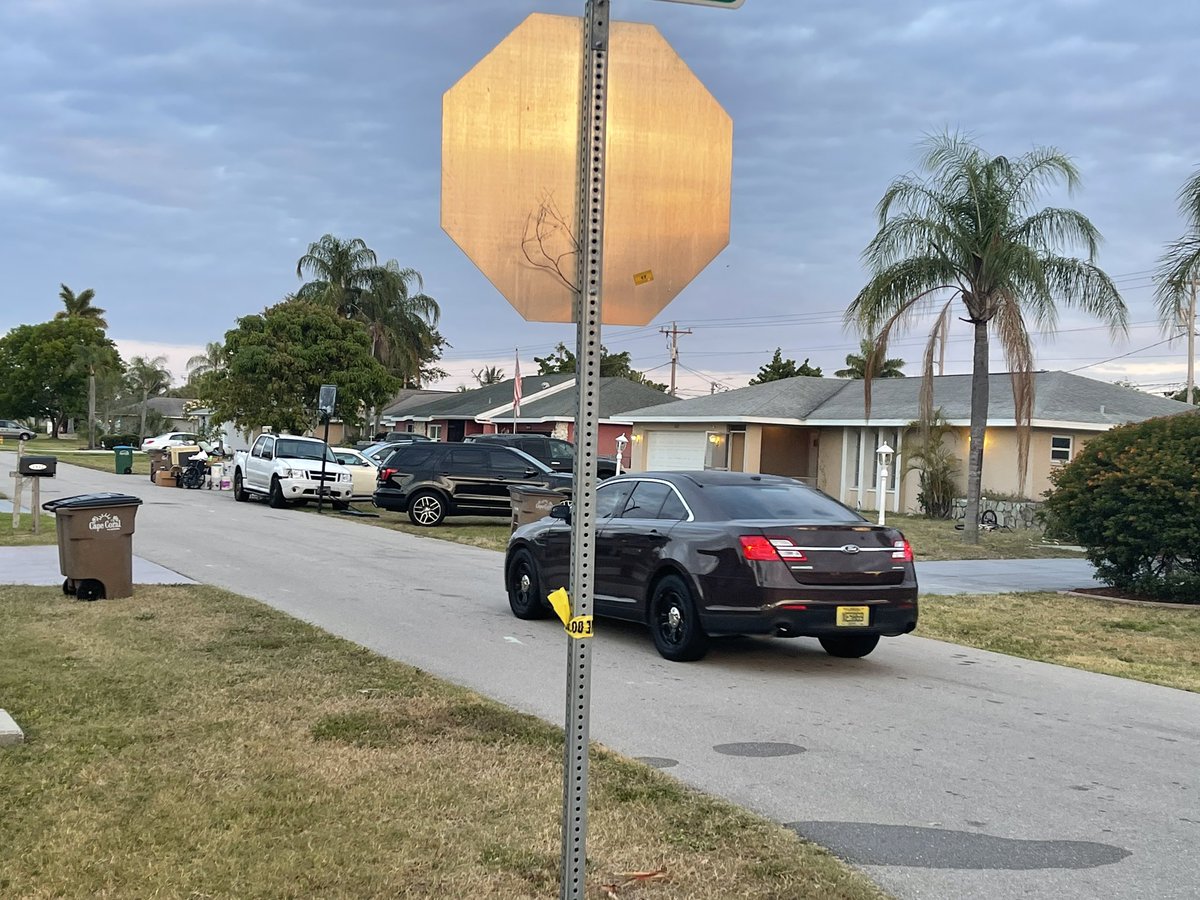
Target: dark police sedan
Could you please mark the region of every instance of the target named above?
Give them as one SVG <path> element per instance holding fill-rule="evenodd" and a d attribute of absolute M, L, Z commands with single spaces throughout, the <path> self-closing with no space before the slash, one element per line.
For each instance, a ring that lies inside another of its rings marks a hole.
<path fill-rule="evenodd" d="M 674 661 L 696 660 L 707 652 L 710 635 L 765 634 L 784 637 L 815 636 L 830 655 L 851 658 L 869 655 L 881 637 L 913 632 L 918 618 L 916 578 L 911 547 L 898 530 L 873 524 L 824 493 L 786 477 L 719 471 L 633 473 L 603 482 L 596 491 L 595 614 L 648 624 L 660 655 Z M 560 506 L 548 517 L 516 529 L 509 543 L 504 571 L 512 613 L 523 619 L 543 618 L 551 612 L 545 596 L 560 587 L 569 587 L 570 528 L 568 507 Z"/>

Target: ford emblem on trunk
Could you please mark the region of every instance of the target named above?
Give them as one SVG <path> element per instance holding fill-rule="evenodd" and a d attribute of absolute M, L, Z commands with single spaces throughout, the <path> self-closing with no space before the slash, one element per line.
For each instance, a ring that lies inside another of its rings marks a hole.
<path fill-rule="evenodd" d="M 860 546 L 853 544 L 848 544 L 841 547 L 841 552 L 848 554 L 855 554 L 860 552 Z"/>

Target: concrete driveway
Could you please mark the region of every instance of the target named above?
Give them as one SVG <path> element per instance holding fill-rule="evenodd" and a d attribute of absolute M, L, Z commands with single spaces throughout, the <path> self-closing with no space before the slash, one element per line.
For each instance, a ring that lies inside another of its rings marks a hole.
<path fill-rule="evenodd" d="M 1200 840 L 1200 696 L 909 636 L 888 641 L 864 661 L 833 660 L 809 640 L 724 639 L 702 663 L 673 665 L 659 658 L 643 628 L 603 622 L 596 642 L 591 735 L 610 747 L 664 769 L 688 784 L 757 811 L 831 847 L 900 898 L 1147 898 L 1177 900 L 1196 898 Z M 63 467 L 46 497 L 96 490 L 125 490 L 144 497 L 134 544 L 138 555 L 200 581 L 239 591 L 361 644 L 561 724 L 567 639 L 555 623 L 518 621 L 509 614 L 501 583 L 501 554 L 373 528 L 341 517 L 272 510 L 262 503 L 235 504 L 228 494 L 158 488 L 138 479 Z"/>

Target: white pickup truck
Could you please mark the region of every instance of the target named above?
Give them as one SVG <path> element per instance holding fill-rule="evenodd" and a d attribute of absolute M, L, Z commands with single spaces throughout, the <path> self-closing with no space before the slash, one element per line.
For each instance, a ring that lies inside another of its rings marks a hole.
<path fill-rule="evenodd" d="M 272 508 L 283 508 L 293 503 L 304 503 L 322 496 L 330 500 L 335 509 L 347 509 L 352 493 L 352 473 L 341 465 L 321 440 L 300 436 L 264 434 L 258 437 L 249 451 L 237 451 L 234 456 L 233 489 L 235 501 L 244 502 L 252 495 L 266 496 Z M 322 477 L 322 456 L 325 461 Z"/>

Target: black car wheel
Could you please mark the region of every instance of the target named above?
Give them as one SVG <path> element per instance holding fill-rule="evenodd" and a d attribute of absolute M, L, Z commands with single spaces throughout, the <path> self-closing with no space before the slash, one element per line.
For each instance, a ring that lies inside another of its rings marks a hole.
<path fill-rule="evenodd" d="M 690 589 L 684 580 L 676 575 L 668 575 L 656 584 L 651 602 L 651 626 L 656 647 L 661 656 L 672 661 L 691 661 L 701 659 L 708 650 L 709 640 L 700 623 Z"/>
<path fill-rule="evenodd" d="M 879 635 L 859 634 L 861 635 L 832 635 L 819 637 L 820 644 L 829 655 L 840 658 L 859 658 L 867 656 L 875 649 L 880 639 Z"/>
<path fill-rule="evenodd" d="M 445 517 L 446 507 L 444 500 L 437 493 L 430 491 L 421 491 L 414 495 L 408 503 L 408 514 L 411 522 L 416 525 L 424 527 L 433 527 L 439 525 Z"/>
<path fill-rule="evenodd" d="M 270 507 L 277 509 L 282 509 L 287 507 L 288 503 L 283 494 L 281 484 L 278 478 L 273 478 L 270 486 L 270 490 L 268 500 Z"/>
<path fill-rule="evenodd" d="M 245 490 L 243 484 L 243 480 L 240 471 L 235 471 L 233 483 L 233 493 L 235 502 L 247 502 L 249 495 Z"/>
<path fill-rule="evenodd" d="M 515 552 L 508 566 L 506 582 L 510 608 L 516 618 L 529 620 L 546 618 L 549 610 L 543 597 L 539 572 L 531 554 L 523 549 Z"/>

